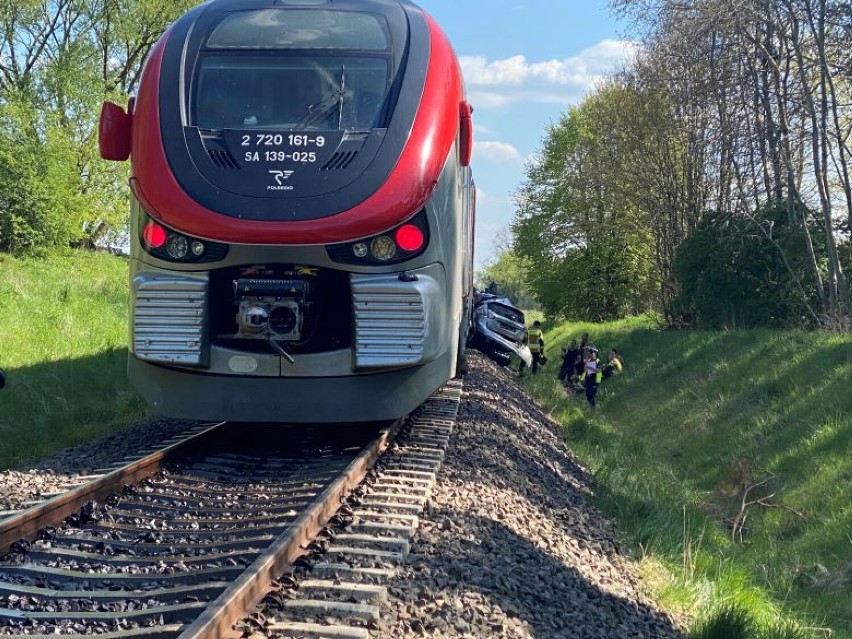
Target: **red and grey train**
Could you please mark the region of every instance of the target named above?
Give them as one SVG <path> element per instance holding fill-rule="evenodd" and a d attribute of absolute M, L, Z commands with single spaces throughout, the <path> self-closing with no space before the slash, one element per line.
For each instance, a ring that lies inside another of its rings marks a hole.
<path fill-rule="evenodd" d="M 430 16 L 406 0 L 211 0 L 180 17 L 155 45 L 145 65 L 137 93 L 126 109 L 105 103 L 98 134 L 103 158 L 131 161 L 130 380 L 154 409 L 165 415 L 210 420 L 309 422 L 388 420 L 409 413 L 455 373 L 463 357 L 472 297 L 474 190 L 471 171 L 472 122 L 458 61 L 446 37 Z"/>

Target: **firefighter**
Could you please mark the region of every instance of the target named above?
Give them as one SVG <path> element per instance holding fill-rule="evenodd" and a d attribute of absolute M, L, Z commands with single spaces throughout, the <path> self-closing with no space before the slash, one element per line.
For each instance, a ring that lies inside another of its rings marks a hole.
<path fill-rule="evenodd" d="M 544 346 L 543 333 L 540 321 L 536 320 L 527 333 L 527 344 L 531 353 L 532 359 L 531 368 L 532 374 L 536 374 L 538 369 L 539 365 L 544 363 Z M 526 364 L 522 359 L 519 369 L 519 375 L 523 376 L 523 374 Z"/>

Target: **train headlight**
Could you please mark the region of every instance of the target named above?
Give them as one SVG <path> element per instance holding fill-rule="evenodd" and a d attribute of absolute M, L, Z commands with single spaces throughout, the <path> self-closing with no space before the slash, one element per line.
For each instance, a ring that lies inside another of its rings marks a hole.
<path fill-rule="evenodd" d="M 396 253 L 396 245 L 390 237 L 386 236 L 380 236 L 372 240 L 370 248 L 373 258 L 380 261 L 387 261 L 393 258 Z"/>
<path fill-rule="evenodd" d="M 326 247 L 329 256 L 334 262 L 364 266 L 383 266 L 405 262 L 421 256 L 426 250 L 429 244 L 429 227 L 425 208 L 403 224 L 372 237 L 355 240 L 349 243 L 333 244 Z"/>
<path fill-rule="evenodd" d="M 228 245 L 210 241 L 205 241 L 185 235 L 170 228 L 153 219 L 146 213 L 140 210 L 139 215 L 138 227 L 140 231 L 139 239 L 143 249 L 149 254 L 165 261 L 190 263 L 211 262 L 222 260 L 228 254 Z"/>
<path fill-rule="evenodd" d="M 176 259 L 182 259 L 186 257 L 189 250 L 189 245 L 186 237 L 179 235 L 173 235 L 167 240 L 166 250 L 170 256 Z"/>

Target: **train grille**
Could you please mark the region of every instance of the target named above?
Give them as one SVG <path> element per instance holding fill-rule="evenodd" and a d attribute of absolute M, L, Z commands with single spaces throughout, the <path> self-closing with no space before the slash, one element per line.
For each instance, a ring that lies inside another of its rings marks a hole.
<path fill-rule="evenodd" d="M 324 171 L 344 169 L 348 167 L 358 154 L 358 151 L 337 151 L 320 169 Z"/>
<path fill-rule="evenodd" d="M 239 165 L 229 152 L 215 149 L 208 149 L 207 152 L 210 159 L 217 167 L 225 169 L 237 170 L 241 169 Z"/>
<path fill-rule="evenodd" d="M 355 315 L 355 331 L 356 367 L 389 367 L 422 363 L 426 331 L 426 324 L 424 302 L 419 292 L 374 292 L 356 291 L 353 296 Z"/>
<path fill-rule="evenodd" d="M 135 355 L 140 359 L 151 362 L 176 364 L 188 366 L 205 366 L 204 331 L 204 315 L 207 299 L 207 280 L 158 277 L 147 279 L 138 276 L 134 282 L 135 296 L 133 314 L 133 346 Z"/>

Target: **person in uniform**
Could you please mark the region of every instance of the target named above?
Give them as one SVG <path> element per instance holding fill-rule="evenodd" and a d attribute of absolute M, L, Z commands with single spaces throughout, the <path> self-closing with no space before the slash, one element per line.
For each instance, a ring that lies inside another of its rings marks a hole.
<path fill-rule="evenodd" d="M 536 374 L 540 364 L 543 364 L 544 345 L 543 334 L 540 321 L 536 320 L 528 331 L 527 336 L 527 344 L 530 350 L 532 356 L 531 369 L 532 373 Z M 519 369 L 519 375 L 523 375 L 526 364 L 522 359 Z"/>
<path fill-rule="evenodd" d="M 590 347 L 584 363 L 584 373 L 585 377 L 584 382 L 587 400 L 592 408 L 596 408 L 596 397 L 597 387 L 602 378 L 602 372 L 598 356 L 598 352 L 596 348 Z"/>

